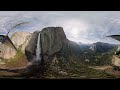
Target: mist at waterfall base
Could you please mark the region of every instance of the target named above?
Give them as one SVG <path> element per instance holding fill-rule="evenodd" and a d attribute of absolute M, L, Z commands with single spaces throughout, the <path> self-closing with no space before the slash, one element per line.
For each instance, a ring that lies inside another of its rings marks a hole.
<path fill-rule="evenodd" d="M 120 16 L 119 18 L 120 12 L 118 11 L 113 12 L 111 11 L 90 11 L 66 11 L 35 11 L 37 12 L 29 11 L 13 11 L 15 12 L 9 11 L 10 12 L 5 11 L 1 11 L 0 14 L 0 29 L 2 33 L 7 33 L 7 29 L 10 27 L 15 25 L 16 23 L 25 21 L 29 22 L 29 24 L 23 25 L 20 26 L 15 28 L 10 34 L 12 35 L 14 32 L 19 31 L 24 31 L 31 32 L 31 33 L 37 30 L 41 30 L 45 27 L 54 27 L 58 26 L 63 27 L 63 28 L 68 39 L 77 42 L 87 43 L 102 42 L 111 43 L 115 44 L 119 44 L 119 42 L 110 38 L 106 37 L 106 36 L 114 34 L 120 34 Z"/>

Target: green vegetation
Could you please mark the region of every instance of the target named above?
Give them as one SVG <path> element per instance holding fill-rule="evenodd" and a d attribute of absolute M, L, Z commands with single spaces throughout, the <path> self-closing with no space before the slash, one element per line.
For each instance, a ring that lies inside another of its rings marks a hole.
<path fill-rule="evenodd" d="M 19 68 L 25 66 L 27 64 L 27 60 L 25 54 L 24 55 L 20 49 L 19 47 L 17 54 L 14 56 L 15 57 L 8 60 L 3 59 L 2 61 L 5 63 L 4 67 L 9 68 Z"/>
<path fill-rule="evenodd" d="M 82 51 L 83 53 L 81 55 L 81 60 L 84 61 L 86 60 L 84 59 L 88 59 L 89 61 L 90 62 L 85 62 L 85 64 L 92 66 L 98 66 L 111 65 L 112 59 L 113 56 L 116 50 L 116 48 L 114 48 L 108 51 L 103 53 L 99 52 L 95 52 L 90 50 L 86 50 Z"/>
<path fill-rule="evenodd" d="M 72 78 L 85 79 L 90 78 L 88 79 L 98 78 L 96 79 L 109 78 L 115 78 L 115 76 L 113 75 L 111 75 L 107 73 L 104 71 L 98 70 L 91 68 L 90 68 L 87 66 L 78 61 L 78 62 L 74 60 L 68 60 L 63 57 L 62 58 L 59 54 L 59 57 L 57 56 L 54 57 L 53 55 L 54 58 L 51 59 L 53 60 L 49 63 L 51 63 L 49 67 L 46 71 L 44 75 L 44 78 L 59 79 Z M 74 58 L 70 58 L 68 59 L 72 59 Z"/>

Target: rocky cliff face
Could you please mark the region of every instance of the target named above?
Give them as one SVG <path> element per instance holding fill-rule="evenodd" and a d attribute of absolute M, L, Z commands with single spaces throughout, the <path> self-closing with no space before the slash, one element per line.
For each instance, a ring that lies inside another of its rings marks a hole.
<path fill-rule="evenodd" d="M 30 40 L 25 48 L 25 53 L 29 62 L 34 61 L 36 56 L 36 50 L 37 46 L 38 34 L 41 32 L 39 31 L 35 31 L 32 35 Z"/>
<path fill-rule="evenodd" d="M 25 48 L 30 39 L 31 34 L 26 32 L 18 32 L 14 33 L 11 37 L 11 40 L 17 49 L 21 50 L 24 54 L 25 52 Z M 1 49 L 0 56 L 1 58 L 6 59 L 14 58 L 14 56 L 15 56 L 17 52 L 11 45 L 7 40 L 4 45 L 3 43 L 2 46 L 0 48 Z"/>
<path fill-rule="evenodd" d="M 51 55 L 61 50 L 65 44 L 65 43 L 69 42 L 68 41 L 65 34 L 63 30 L 63 28 L 59 27 L 54 28 L 56 27 L 47 27 L 49 28 L 45 28 L 40 32 L 41 34 L 41 44 L 42 42 L 43 53 L 46 55 Z"/>
<path fill-rule="evenodd" d="M 8 59 L 12 58 L 16 55 L 17 51 L 13 48 L 5 44 L 2 44 L 0 48 L 0 52 L 1 50 L 0 54 L 0 58 L 3 59 Z M 8 41 L 8 43 L 9 43 L 9 42 Z"/>
<path fill-rule="evenodd" d="M 77 54 L 78 53 L 80 49 L 79 45 L 78 45 L 74 42 L 70 41 L 67 39 L 62 27 L 48 27 L 46 28 L 45 28 L 40 31 L 35 31 L 32 36 L 30 41 L 26 47 L 25 49 L 26 55 L 27 56 L 29 61 L 30 61 L 34 60 L 36 56 L 36 52 L 37 44 L 38 35 L 40 32 L 40 43 L 39 43 L 41 50 L 42 53 L 40 54 L 42 55 L 45 62 L 47 61 L 49 57 L 61 51 L 61 52 L 65 52 L 70 54 L 71 53 Z"/>
<path fill-rule="evenodd" d="M 45 70 L 50 69 L 53 71 L 57 71 L 55 72 L 58 73 L 62 72 L 66 73 L 68 72 L 64 72 L 62 69 L 62 67 L 67 67 L 67 68 L 73 66 L 69 63 L 75 63 L 79 62 L 80 65 L 80 55 L 81 51 L 80 50 L 80 46 L 78 44 L 67 39 L 63 29 L 62 27 L 46 27 L 48 28 L 44 28 L 40 31 L 35 31 L 32 35 L 30 40 L 25 49 L 25 53 L 29 62 L 27 69 L 27 72 L 32 70 L 32 73 L 33 74 L 35 74 L 35 72 L 33 73 L 33 71 L 36 71 L 36 72 L 40 71 L 40 72 Z M 38 54 L 37 49 L 39 49 L 39 55 Z M 39 59 L 37 61 L 37 56 L 39 56 Z M 49 71 L 50 70 L 46 71 L 49 72 Z M 63 68 L 64 69 L 66 68 Z"/>
<path fill-rule="evenodd" d="M 65 34 L 63 30 L 63 28 L 59 27 L 47 27 L 49 28 L 45 28 L 40 32 L 41 34 L 41 42 L 43 57 L 46 62 L 48 58 L 48 57 L 60 51 L 61 49 L 62 51 L 62 49 L 68 42 L 68 41 Z"/>
<path fill-rule="evenodd" d="M 16 47 L 18 49 L 20 49 L 24 54 L 25 52 L 25 48 L 28 43 L 30 39 L 32 34 L 28 32 L 18 32 L 14 33 L 11 37 L 11 40 Z"/>

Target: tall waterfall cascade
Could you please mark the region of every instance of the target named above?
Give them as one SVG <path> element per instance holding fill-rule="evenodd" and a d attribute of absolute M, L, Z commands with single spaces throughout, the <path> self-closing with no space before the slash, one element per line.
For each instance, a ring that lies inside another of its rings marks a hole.
<path fill-rule="evenodd" d="M 41 39 L 40 38 L 40 34 L 39 32 L 37 42 L 36 55 L 36 61 L 41 61 L 41 50 L 40 41 Z"/>

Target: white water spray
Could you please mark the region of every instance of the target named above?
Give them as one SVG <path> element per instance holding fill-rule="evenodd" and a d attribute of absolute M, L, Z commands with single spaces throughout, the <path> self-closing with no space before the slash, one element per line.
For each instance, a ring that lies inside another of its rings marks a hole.
<path fill-rule="evenodd" d="M 0 53 L 2 49 L 1 46 L 2 48 L 2 43 L 0 41 Z"/>
<path fill-rule="evenodd" d="M 36 55 L 36 61 L 41 61 L 41 55 L 40 57 L 41 52 L 40 41 L 40 32 L 38 36 L 37 42 Z"/>

